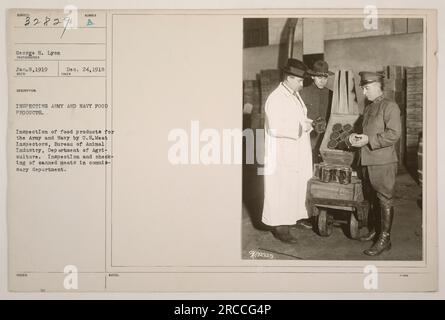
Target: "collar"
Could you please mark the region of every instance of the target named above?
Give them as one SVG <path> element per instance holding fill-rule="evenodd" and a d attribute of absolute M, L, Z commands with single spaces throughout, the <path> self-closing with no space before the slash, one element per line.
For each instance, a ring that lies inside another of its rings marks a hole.
<path fill-rule="evenodd" d="M 313 81 L 312 85 L 314 89 L 321 91 L 325 89 L 326 87 L 319 89 L 321 88 L 317 87 L 317 86 Z"/>
<path fill-rule="evenodd" d="M 371 103 L 377 103 L 383 100 L 384 99 L 384 95 L 382 93 L 382 95 L 373 100 Z"/>
<path fill-rule="evenodd" d="M 297 92 L 293 90 L 286 85 L 284 81 L 280 83 L 285 90 L 285 92 L 286 92 L 290 95 L 295 95 L 296 93 Z"/>

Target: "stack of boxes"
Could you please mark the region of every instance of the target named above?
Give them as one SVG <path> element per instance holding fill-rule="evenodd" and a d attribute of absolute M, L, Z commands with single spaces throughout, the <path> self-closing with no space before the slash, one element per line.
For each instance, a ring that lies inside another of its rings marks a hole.
<path fill-rule="evenodd" d="M 419 167 L 417 155 L 422 132 L 423 114 L 423 67 L 406 68 L 407 88 L 407 107 L 406 112 L 407 116 L 406 121 L 407 131 L 406 140 L 407 151 L 406 164 L 409 171 L 417 174 L 417 168 Z"/>
<path fill-rule="evenodd" d="M 251 121 L 250 127 L 253 129 L 264 129 L 265 113 L 265 103 L 267 99 L 270 94 L 278 85 L 281 80 L 280 77 L 280 71 L 276 69 L 272 69 L 270 70 L 261 70 L 259 77 L 259 80 L 245 80 L 243 83 L 244 86 L 243 91 L 243 106 L 246 106 L 246 104 L 252 104 Z"/>
<path fill-rule="evenodd" d="M 243 106 L 245 107 L 249 105 L 251 106 L 250 122 L 248 126 L 255 129 L 260 128 L 260 115 L 261 111 L 260 108 L 261 104 L 260 97 L 260 88 L 258 80 L 245 80 L 243 83 Z"/>
<path fill-rule="evenodd" d="M 396 145 L 396 148 L 399 160 L 399 169 L 402 169 L 406 159 L 406 148 L 405 150 L 407 133 L 406 131 L 407 126 L 406 119 L 407 115 L 406 94 L 406 72 L 405 67 L 401 66 L 389 65 L 384 67 L 384 72 L 385 76 L 384 81 L 384 96 L 396 102 L 400 108 L 401 116 L 402 131 L 400 139 Z"/>
<path fill-rule="evenodd" d="M 260 129 L 264 129 L 265 123 L 265 102 L 270 94 L 278 85 L 280 81 L 280 70 L 274 69 L 270 70 L 262 70 L 259 76 L 259 80 L 245 80 L 243 84 L 243 107 L 248 110 L 246 104 L 251 104 L 250 128 L 254 130 Z M 258 139 L 262 132 L 258 131 L 255 131 L 255 154 L 258 159 L 264 159 L 264 135 L 262 139 Z M 249 126 L 245 124 L 245 128 Z"/>
<path fill-rule="evenodd" d="M 261 90 L 261 113 L 264 113 L 265 101 L 266 103 L 267 98 L 273 90 L 277 87 L 280 82 L 280 71 L 276 69 L 273 69 L 269 70 L 261 70 L 260 74 Z"/>
<path fill-rule="evenodd" d="M 261 100 L 261 122 L 264 129 L 265 109 L 265 104 L 268 97 L 272 91 L 276 89 L 281 80 L 280 75 L 280 70 L 274 69 L 268 70 L 261 70 L 260 75 Z"/>

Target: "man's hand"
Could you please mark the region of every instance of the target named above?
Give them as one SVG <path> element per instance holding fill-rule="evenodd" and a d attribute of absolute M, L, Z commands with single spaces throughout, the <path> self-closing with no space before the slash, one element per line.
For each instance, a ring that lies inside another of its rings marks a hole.
<path fill-rule="evenodd" d="M 355 147 L 359 148 L 365 146 L 367 143 L 368 145 L 369 140 L 368 136 L 364 134 L 351 134 L 349 137 L 349 141 L 353 147 Z"/>
<path fill-rule="evenodd" d="M 304 130 L 305 132 L 309 132 L 313 130 L 313 125 L 312 127 L 313 120 L 312 120 L 308 118 L 306 119 L 305 120 L 305 126 Z"/>
<path fill-rule="evenodd" d="M 326 122 L 323 118 L 319 117 L 318 117 L 313 121 L 312 125 L 314 129 L 314 131 L 318 133 L 322 133 L 325 132 L 326 128 Z"/>

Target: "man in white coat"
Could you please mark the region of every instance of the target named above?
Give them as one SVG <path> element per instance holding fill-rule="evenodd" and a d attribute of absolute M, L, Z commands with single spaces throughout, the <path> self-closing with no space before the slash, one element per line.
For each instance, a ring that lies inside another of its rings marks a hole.
<path fill-rule="evenodd" d="M 306 198 L 307 184 L 312 175 L 312 155 L 310 139 L 310 132 L 312 128 L 312 121 L 307 118 L 307 109 L 298 92 L 303 86 L 303 80 L 306 75 L 307 68 L 304 63 L 296 59 L 289 59 L 283 69 L 284 79 L 268 97 L 265 105 L 266 123 L 265 146 L 266 151 L 264 184 L 265 194 L 262 218 L 263 223 L 273 227 L 273 233 L 276 238 L 287 243 L 296 243 L 297 239 L 290 233 L 290 226 L 295 224 L 298 220 L 307 218 Z M 275 156 L 270 153 L 276 152 Z M 271 162 L 275 159 L 275 163 Z"/>

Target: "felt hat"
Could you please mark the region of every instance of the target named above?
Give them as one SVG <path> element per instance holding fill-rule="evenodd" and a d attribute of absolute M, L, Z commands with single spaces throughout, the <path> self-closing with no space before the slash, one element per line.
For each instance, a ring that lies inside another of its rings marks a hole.
<path fill-rule="evenodd" d="M 322 60 L 317 60 L 313 65 L 312 69 L 307 72 L 312 76 L 324 76 L 326 77 L 330 75 L 334 75 L 334 73 L 330 71 L 329 70 L 329 66 L 327 62 Z"/>
<path fill-rule="evenodd" d="M 291 58 L 289 58 L 286 64 L 282 69 L 283 72 L 302 78 L 304 78 L 307 74 L 308 67 L 301 61 L 297 59 Z"/>

